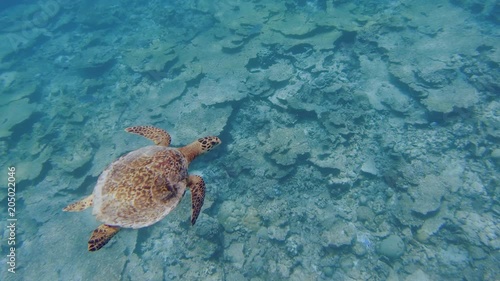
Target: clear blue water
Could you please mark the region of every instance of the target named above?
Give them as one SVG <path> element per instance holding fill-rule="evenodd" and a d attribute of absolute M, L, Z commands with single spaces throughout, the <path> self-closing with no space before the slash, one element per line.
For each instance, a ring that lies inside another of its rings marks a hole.
<path fill-rule="evenodd" d="M 0 5 L 0 98 L 1 194 L 1 280 L 499 280 L 500 238 L 499 208 L 500 118 L 499 24 L 500 6 L 497 1 L 202 1 L 78 1 L 52 0 L 48 1 L 3 1 Z M 89 210 L 74 214 L 61 211 L 65 206 L 91 193 L 101 171 L 121 155 L 151 143 L 147 140 L 122 131 L 125 127 L 150 124 L 170 132 L 174 148 L 206 135 L 218 135 L 224 144 L 193 161 L 189 172 L 203 176 L 207 186 L 204 206 L 196 224 L 190 227 L 190 192 L 186 193 L 179 206 L 162 221 L 140 230 L 122 229 L 101 251 L 87 252 L 87 239 L 99 223 Z"/>

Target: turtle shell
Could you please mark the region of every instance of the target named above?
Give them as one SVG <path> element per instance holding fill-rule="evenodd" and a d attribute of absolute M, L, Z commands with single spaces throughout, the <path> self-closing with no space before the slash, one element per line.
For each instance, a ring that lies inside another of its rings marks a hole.
<path fill-rule="evenodd" d="M 108 166 L 99 177 L 93 192 L 93 213 L 97 219 L 108 225 L 132 228 L 139 228 L 151 225 L 162 219 L 175 208 L 185 193 L 188 175 L 187 171 L 188 163 L 184 156 L 175 148 L 160 146 L 147 146 L 131 152 L 121 157 Z"/>

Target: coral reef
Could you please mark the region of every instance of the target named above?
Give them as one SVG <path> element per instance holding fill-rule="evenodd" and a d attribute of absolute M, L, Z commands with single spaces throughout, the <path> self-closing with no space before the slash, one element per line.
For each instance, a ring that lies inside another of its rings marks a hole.
<path fill-rule="evenodd" d="M 498 277 L 499 223 L 499 195 L 500 136 L 499 5 L 495 0 L 411 1 L 327 1 L 315 0 L 291 1 L 116 1 L 96 3 L 60 0 L 41 3 L 17 3 L 0 10 L 0 111 L 0 147 L 6 152 L 0 161 L 3 167 L 16 166 L 18 222 L 22 226 L 17 233 L 18 275 L 24 280 L 462 280 L 494 280 Z M 190 202 L 186 199 L 164 220 L 143 230 L 124 230 L 95 256 L 87 257 L 85 242 L 91 229 L 98 225 L 89 212 L 77 217 L 60 211 L 68 203 L 90 193 L 101 171 L 118 156 L 150 142 L 128 136 L 122 129 L 132 125 L 154 125 L 170 131 L 176 147 L 202 135 L 220 135 L 223 145 L 211 154 L 191 167 L 193 173 L 202 174 L 208 184 L 204 207 L 195 226 L 189 226 Z M 0 280 L 15 280 L 6 270 L 2 270 Z M 7 182 L 6 173 L 1 173 L 0 180 Z"/>

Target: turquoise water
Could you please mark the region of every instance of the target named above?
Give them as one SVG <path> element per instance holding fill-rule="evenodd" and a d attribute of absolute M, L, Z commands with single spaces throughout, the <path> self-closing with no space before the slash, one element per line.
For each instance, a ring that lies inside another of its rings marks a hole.
<path fill-rule="evenodd" d="M 500 280 L 499 168 L 500 162 L 500 33 L 500 3 L 490 0 L 438 1 L 204 1 L 81 1 L 53 0 L 45 1 L 3 1 L 0 5 L 0 109 L 1 183 L 1 280 L 462 280 Z M 139 230 L 123 229 L 101 251 L 87 252 L 87 239 L 98 224 L 89 209 L 80 213 L 61 212 L 65 206 L 91 193 L 100 173 L 120 155 L 149 144 L 148 140 L 126 133 L 123 128 L 137 125 L 154 125 L 170 132 L 173 146 L 182 146 L 205 135 L 218 135 L 224 144 L 193 161 L 189 172 L 203 176 L 207 186 L 204 206 L 195 226 L 190 226 L 190 196 L 189 191 L 175 210 L 159 223 Z"/>

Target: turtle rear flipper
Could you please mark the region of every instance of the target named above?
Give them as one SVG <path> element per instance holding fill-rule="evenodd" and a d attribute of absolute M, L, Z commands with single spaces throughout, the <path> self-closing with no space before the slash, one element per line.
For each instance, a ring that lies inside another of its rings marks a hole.
<path fill-rule="evenodd" d="M 91 195 L 81 200 L 68 205 L 68 206 L 63 209 L 63 211 L 74 212 L 76 212 L 84 210 L 88 208 L 93 205 L 93 194 L 91 194 Z"/>
<path fill-rule="evenodd" d="M 120 227 L 107 225 L 103 224 L 94 230 L 88 242 L 88 250 L 91 251 L 96 251 L 100 249 L 106 244 L 107 244 L 112 237 L 120 230 Z"/>

